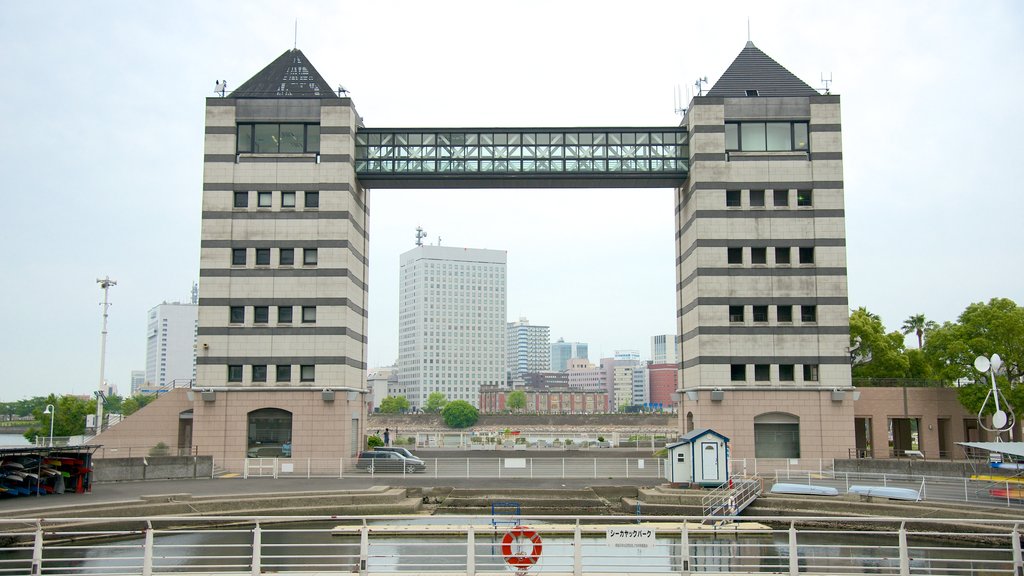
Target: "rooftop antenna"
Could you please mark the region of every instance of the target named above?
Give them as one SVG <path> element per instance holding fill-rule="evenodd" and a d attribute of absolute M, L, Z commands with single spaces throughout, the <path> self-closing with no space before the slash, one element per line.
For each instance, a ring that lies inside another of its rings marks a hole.
<path fill-rule="evenodd" d="M 824 92 L 826 95 L 830 94 L 830 85 L 832 82 L 832 73 L 830 72 L 827 80 L 821 72 L 821 80 L 824 85 Z"/>
<path fill-rule="evenodd" d="M 419 225 L 416 229 L 416 247 L 423 247 L 423 239 L 427 237 L 427 234 Z"/>
<path fill-rule="evenodd" d="M 103 317 L 101 337 L 100 370 L 99 388 L 97 396 L 96 417 L 96 422 L 95 431 L 97 435 L 102 431 L 103 399 L 105 396 L 105 358 L 107 335 L 108 310 L 110 305 L 109 300 L 109 288 L 116 285 L 118 283 L 107 276 L 102 279 L 97 279 L 96 281 L 104 291 L 103 312 Z"/>
<path fill-rule="evenodd" d="M 707 75 L 702 78 L 698 78 L 695 82 L 695 86 L 697 90 L 697 96 L 700 97 L 703 95 L 703 85 L 708 83 Z"/>
<path fill-rule="evenodd" d="M 293 50 L 297 50 L 297 19 L 296 17 L 294 28 L 294 39 Z"/>
<path fill-rule="evenodd" d="M 747 43 L 751 42 L 751 32 L 750 19 L 748 15 L 747 22 L 747 26 L 748 38 Z"/>
<path fill-rule="evenodd" d="M 349 91 L 339 84 L 338 87 L 337 92 L 339 97 L 346 97 L 349 93 Z"/>
<path fill-rule="evenodd" d="M 215 89 L 214 93 L 219 95 L 222 99 L 225 95 L 227 85 L 226 80 L 217 80 L 215 85 Z"/>
<path fill-rule="evenodd" d="M 680 86 L 676 84 L 674 92 L 674 113 L 682 117 L 685 117 L 686 109 L 686 105 L 685 105 L 688 100 L 684 101 L 682 95 Z"/>
<path fill-rule="evenodd" d="M 191 295 L 191 302 L 194 306 L 198 304 L 198 285 L 195 281 L 192 286 Z"/>

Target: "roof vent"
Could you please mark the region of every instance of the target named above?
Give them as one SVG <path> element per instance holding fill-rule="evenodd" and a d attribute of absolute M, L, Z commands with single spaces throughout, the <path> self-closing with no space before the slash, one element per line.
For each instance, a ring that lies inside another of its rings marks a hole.
<path fill-rule="evenodd" d="M 745 95 L 749 97 L 754 96 L 758 96 L 758 90 L 754 89 L 749 89 L 745 90 Z"/>

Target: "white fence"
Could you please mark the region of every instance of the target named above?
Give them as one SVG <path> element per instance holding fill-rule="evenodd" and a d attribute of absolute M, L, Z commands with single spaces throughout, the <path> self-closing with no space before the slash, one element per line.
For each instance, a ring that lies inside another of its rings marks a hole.
<path fill-rule="evenodd" d="M 62 574 L 70 576 L 89 574 L 213 574 L 231 576 L 283 573 L 297 575 L 426 573 L 471 575 L 520 573 L 582 576 L 588 574 L 745 574 L 762 572 L 791 575 L 848 574 L 983 576 L 1024 574 L 1021 547 L 1021 526 L 1011 522 L 977 519 L 958 520 L 956 529 L 941 520 L 915 519 L 912 529 L 893 518 L 748 518 L 757 523 L 702 525 L 699 518 L 545 516 L 521 519 L 522 533 L 492 524 L 489 516 L 448 516 L 434 523 L 421 517 L 412 524 L 408 516 L 342 517 L 191 517 L 101 518 L 68 520 L 2 519 L 0 525 L 5 537 L 0 545 L 0 574 Z M 858 530 L 827 530 L 820 527 L 824 522 L 857 524 Z M 517 536 L 532 536 L 524 545 Z"/>

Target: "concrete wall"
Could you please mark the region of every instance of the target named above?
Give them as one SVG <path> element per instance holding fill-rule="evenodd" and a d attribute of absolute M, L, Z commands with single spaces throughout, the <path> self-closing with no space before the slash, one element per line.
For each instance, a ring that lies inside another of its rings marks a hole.
<path fill-rule="evenodd" d="M 96 458 L 139 456 L 146 456 L 151 449 L 161 442 L 165 444 L 170 454 L 177 455 L 180 449 L 187 451 L 189 446 L 178 446 L 180 414 L 192 409 L 192 402 L 188 397 L 188 389 L 178 388 L 161 395 L 154 401 L 92 439 L 88 443 L 103 446 L 97 453 Z"/>
<path fill-rule="evenodd" d="M 965 425 L 976 426 L 976 415 L 969 413 L 958 401 L 956 388 L 933 388 L 867 387 L 858 389 L 861 397 L 854 403 L 855 418 L 870 418 L 873 453 L 875 459 L 890 458 L 888 424 L 890 418 L 920 418 L 920 450 L 927 459 L 940 459 L 940 448 L 944 452 L 941 457 L 958 459 L 963 457 L 963 450 L 955 443 L 966 441 Z M 946 446 L 939 447 L 939 419 L 949 419 L 950 436 Z M 979 430 L 980 436 L 971 440 L 984 441 L 984 430 Z"/>
<path fill-rule="evenodd" d="M 108 458 L 100 460 L 94 460 L 93 471 L 93 481 L 98 482 L 108 482 L 150 480 L 159 480 L 201 478 L 212 478 L 213 458 L 208 456 L 188 456 L 182 457 L 172 456 L 166 457 Z"/>

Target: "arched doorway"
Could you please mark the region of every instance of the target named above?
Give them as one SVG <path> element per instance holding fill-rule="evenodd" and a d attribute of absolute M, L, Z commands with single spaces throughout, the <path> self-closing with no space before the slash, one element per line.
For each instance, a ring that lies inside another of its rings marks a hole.
<path fill-rule="evenodd" d="M 266 457 L 290 457 L 292 445 L 292 412 L 276 408 L 264 408 L 249 412 L 247 420 L 247 457 L 251 458 Z"/>
<path fill-rule="evenodd" d="M 800 458 L 800 440 L 799 417 L 792 414 L 780 412 L 771 412 L 758 415 L 754 419 L 755 458 Z"/>

